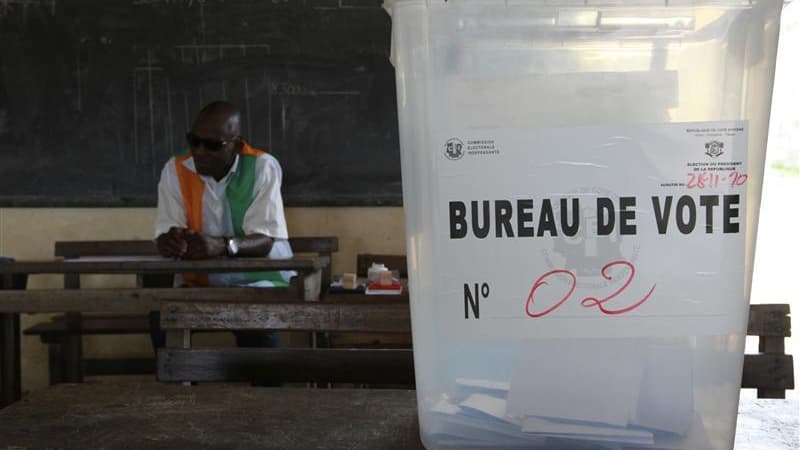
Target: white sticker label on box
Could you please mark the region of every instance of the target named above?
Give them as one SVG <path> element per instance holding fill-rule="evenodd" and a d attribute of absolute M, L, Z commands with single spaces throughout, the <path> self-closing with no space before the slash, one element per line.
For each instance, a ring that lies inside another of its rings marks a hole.
<path fill-rule="evenodd" d="M 748 178 L 746 121 L 613 125 L 533 130 L 503 129 L 471 130 L 442 135 L 435 163 L 439 174 L 437 224 L 440 239 L 436 251 L 440 262 L 436 311 L 448 334 L 465 336 L 528 337 L 651 336 L 721 334 L 741 330 L 747 307 L 744 288 L 746 202 Z"/>

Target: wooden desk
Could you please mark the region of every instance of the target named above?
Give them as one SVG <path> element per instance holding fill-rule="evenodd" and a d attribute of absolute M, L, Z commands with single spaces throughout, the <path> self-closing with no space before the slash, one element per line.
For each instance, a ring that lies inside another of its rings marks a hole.
<path fill-rule="evenodd" d="M 0 264 L 0 274 L 12 274 L 16 273 L 35 274 L 148 274 L 194 272 L 212 273 L 217 272 L 250 272 L 292 270 L 304 273 L 310 273 L 316 270 L 320 270 L 329 264 L 329 259 L 321 257 L 305 257 L 277 260 L 262 258 L 232 258 L 197 260 L 175 260 L 164 258 L 106 258 L 66 260 L 24 261 Z"/>
<path fill-rule="evenodd" d="M 0 313 L 25 313 L 29 314 L 74 312 L 93 313 L 146 313 L 159 310 L 160 301 L 166 299 L 207 301 L 205 300 L 257 303 L 276 301 L 286 302 L 297 297 L 293 294 L 287 294 L 287 289 L 275 288 L 267 289 L 261 288 L 231 287 L 227 288 L 131 288 L 109 289 L 52 289 L 30 290 L 0 290 Z"/>
<path fill-rule="evenodd" d="M 144 383 L 140 385 L 122 385 L 60 384 L 36 393 L 0 411 L 0 448 L 125 449 L 342 449 L 365 450 L 382 449 L 414 450 L 423 448 L 418 437 L 415 391 L 278 388 L 254 388 L 249 386 L 220 384 L 189 386 L 169 384 Z"/>
<path fill-rule="evenodd" d="M 68 312 L 67 320 L 72 328 L 80 328 L 80 312 L 105 312 L 112 313 L 147 312 L 157 310 L 159 301 L 165 298 L 184 298 L 199 299 L 211 296 L 219 300 L 258 302 L 274 300 L 315 300 L 319 299 L 321 273 L 330 263 L 330 257 L 307 257 L 278 260 L 255 258 L 231 258 L 191 261 L 160 258 L 144 258 L 109 257 L 102 258 L 71 260 L 27 261 L 0 264 L 0 274 L 65 274 L 65 289 L 43 290 L 0 290 L 0 313 L 10 313 L 16 317 L 21 313 Z M 171 289 L 142 288 L 136 289 L 102 289 L 80 290 L 79 274 L 151 274 L 195 272 L 206 273 L 274 271 L 278 270 L 297 270 L 302 278 L 298 292 L 293 295 L 287 289 L 221 288 Z M 18 330 L 7 329 L 13 321 L 3 321 L 0 336 L 4 336 L 0 355 L 13 355 L 0 358 L 0 408 L 20 398 L 20 373 L 19 369 L 20 343 Z M 68 360 L 72 362 L 65 370 L 65 378 L 69 381 L 82 382 L 80 334 L 71 339 Z"/>
<path fill-rule="evenodd" d="M 0 448 L 121 449 L 287 449 L 422 450 L 423 446 L 419 440 L 415 392 L 406 390 L 266 388 L 224 384 L 188 386 L 147 382 L 139 384 L 60 384 L 35 393 L 0 411 Z M 755 399 L 744 394 L 740 401 L 735 450 L 794 450 L 798 441 L 798 400 Z"/>

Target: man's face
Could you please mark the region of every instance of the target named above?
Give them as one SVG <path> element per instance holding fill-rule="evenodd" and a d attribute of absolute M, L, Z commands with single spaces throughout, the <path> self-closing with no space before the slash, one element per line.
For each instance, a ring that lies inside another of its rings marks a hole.
<path fill-rule="evenodd" d="M 198 118 L 187 137 L 197 172 L 201 175 L 210 176 L 218 180 L 226 175 L 238 151 L 240 143 L 238 136 L 232 135 L 230 131 L 229 117 L 222 115 L 207 115 Z"/>

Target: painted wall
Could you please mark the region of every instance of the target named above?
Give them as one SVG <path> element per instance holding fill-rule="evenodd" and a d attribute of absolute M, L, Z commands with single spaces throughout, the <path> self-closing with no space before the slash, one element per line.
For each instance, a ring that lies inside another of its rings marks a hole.
<path fill-rule="evenodd" d="M 155 208 L 102 208 L 92 209 L 64 208 L 54 209 L 0 208 L 0 255 L 9 256 L 19 259 L 52 259 L 56 240 L 152 239 Z M 333 259 L 333 273 L 355 270 L 356 254 L 361 253 L 405 253 L 403 208 L 288 208 L 286 212 L 290 236 L 338 236 L 340 249 Z M 113 356 L 147 356 L 152 354 L 149 337 L 143 336 L 107 336 L 84 338 L 84 354 L 90 357 Z M 48 375 L 46 346 L 42 345 L 37 337 L 22 337 L 22 355 L 23 391 L 37 390 L 47 386 Z M 82 286 L 89 288 L 134 286 L 133 276 L 82 276 Z M 29 289 L 60 288 L 64 280 L 61 276 L 36 275 L 29 279 Z M 47 319 L 47 315 L 22 315 L 22 329 Z"/>

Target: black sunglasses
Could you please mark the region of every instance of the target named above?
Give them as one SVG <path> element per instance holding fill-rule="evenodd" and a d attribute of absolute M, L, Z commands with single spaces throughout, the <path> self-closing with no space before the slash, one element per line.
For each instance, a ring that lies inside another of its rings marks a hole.
<path fill-rule="evenodd" d="M 189 131 L 186 135 L 187 142 L 191 149 L 198 147 L 202 144 L 205 148 L 211 151 L 219 151 L 228 144 L 236 141 L 239 138 L 230 139 L 226 140 L 222 140 L 203 138 L 196 135 L 190 132 Z"/>

